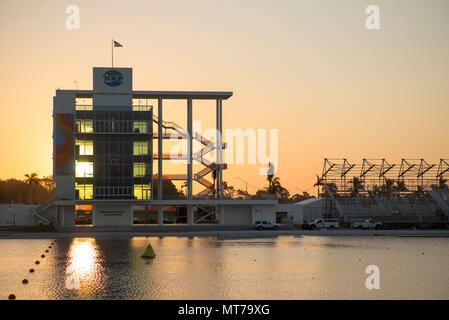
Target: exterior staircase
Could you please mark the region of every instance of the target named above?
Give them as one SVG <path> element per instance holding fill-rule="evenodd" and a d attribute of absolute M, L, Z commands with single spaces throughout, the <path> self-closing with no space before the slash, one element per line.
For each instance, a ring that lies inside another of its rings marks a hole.
<path fill-rule="evenodd" d="M 214 191 L 214 184 L 204 177 L 210 174 L 216 169 L 217 165 L 204 157 L 206 155 L 215 149 L 215 143 L 196 132 L 191 138 L 201 143 L 204 147 L 198 151 L 194 153 L 192 158 L 206 167 L 193 174 L 193 179 L 205 187 L 202 191 L 195 195 L 197 197 L 204 197 Z M 189 135 L 184 128 L 173 122 L 162 121 L 162 127 L 166 130 L 172 130 L 172 132 L 163 131 L 163 138 L 168 138 L 187 139 Z M 169 154 L 162 154 L 162 159 L 169 159 L 188 160 L 182 155 L 174 156 Z M 163 178 L 167 178 L 172 177 L 178 180 L 184 180 L 188 177 L 184 175 L 163 175 Z M 153 114 L 153 120 L 155 123 L 159 123 L 159 117 Z M 223 170 L 227 169 L 227 164 L 222 164 L 221 166 Z M 159 155 L 154 153 L 153 159 L 158 159 Z M 226 143 L 222 143 L 222 148 L 226 149 Z M 152 136 L 158 138 L 158 134 Z M 158 175 L 152 177 L 157 179 Z"/>
<path fill-rule="evenodd" d="M 31 215 L 37 219 L 37 221 L 39 221 L 44 224 L 47 225 L 51 224 L 56 225 L 56 219 L 47 214 L 46 215 L 46 211 L 54 205 L 54 201 L 53 203 L 39 205 L 35 210 L 31 212 Z"/>

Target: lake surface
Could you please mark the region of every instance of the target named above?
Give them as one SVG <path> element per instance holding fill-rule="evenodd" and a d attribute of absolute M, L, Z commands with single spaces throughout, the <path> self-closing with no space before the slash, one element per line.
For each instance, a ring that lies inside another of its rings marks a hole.
<path fill-rule="evenodd" d="M 449 299 L 449 238 L 341 236 L 282 236 L 274 238 L 231 239 L 212 237 L 141 237 L 109 239 L 101 238 L 86 238 L 58 239 L 53 248 L 47 249 L 52 240 L 20 239 L 0 239 L 0 299 L 6 299 L 11 292 L 19 299 Z M 380 289 L 368 290 L 364 284 L 369 275 L 364 272 L 368 265 L 377 265 L 380 271 Z M 140 257 L 150 242 L 158 256 L 152 260 L 146 260 Z M 30 280 L 28 284 L 22 285 L 23 278 Z M 30 268 L 36 269 L 34 274 L 28 272 Z M 37 260 L 42 262 L 38 265 L 33 264 Z"/>

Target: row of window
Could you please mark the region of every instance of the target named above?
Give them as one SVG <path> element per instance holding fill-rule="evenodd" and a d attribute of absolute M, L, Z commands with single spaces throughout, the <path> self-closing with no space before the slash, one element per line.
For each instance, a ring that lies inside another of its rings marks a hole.
<path fill-rule="evenodd" d="M 94 121 L 90 119 L 76 119 L 76 132 L 83 133 L 104 132 L 137 133 L 148 133 L 149 131 L 150 121 L 142 121 L 120 120 L 95 120 L 95 132 L 94 129 Z"/>
<path fill-rule="evenodd" d="M 75 106 L 75 110 L 80 111 L 91 111 L 93 110 L 93 106 L 90 102 L 90 104 L 76 104 Z M 153 106 L 145 105 L 133 105 L 132 108 L 133 111 L 150 111 L 152 107 Z"/>
<path fill-rule="evenodd" d="M 151 185 L 147 184 L 136 184 L 132 187 L 95 187 L 95 197 L 121 197 L 126 198 L 133 195 L 135 199 L 144 200 L 151 199 Z M 76 199 L 83 200 L 88 200 L 93 199 L 94 193 L 93 194 L 94 189 L 93 184 L 80 184 L 76 183 L 75 185 Z"/>
<path fill-rule="evenodd" d="M 93 155 L 93 141 L 91 140 L 82 140 L 76 139 L 76 143 L 75 141 L 77 151 L 77 155 Z M 148 141 L 133 141 L 133 155 L 148 155 L 149 149 L 149 145 Z"/>
<path fill-rule="evenodd" d="M 93 162 L 82 162 L 77 160 L 75 166 L 75 177 L 82 178 L 86 178 L 93 177 Z M 133 177 L 145 177 L 151 174 L 150 170 L 150 166 L 148 163 L 142 162 L 134 162 L 133 165 Z"/>

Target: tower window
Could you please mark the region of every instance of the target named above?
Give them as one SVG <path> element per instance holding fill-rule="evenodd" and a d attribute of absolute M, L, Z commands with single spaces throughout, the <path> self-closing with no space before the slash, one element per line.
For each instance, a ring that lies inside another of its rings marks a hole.
<path fill-rule="evenodd" d="M 150 199 L 151 199 L 151 186 L 148 184 L 135 184 L 134 187 L 134 197 L 139 200 Z"/>
<path fill-rule="evenodd" d="M 80 184 L 76 183 L 75 185 L 76 199 L 83 200 L 89 199 L 93 199 L 93 185 L 91 184 Z"/>
<path fill-rule="evenodd" d="M 134 132 L 143 133 L 147 133 L 148 131 L 148 122 L 146 121 L 134 121 L 134 125 L 133 126 Z"/>
<path fill-rule="evenodd" d="M 86 133 L 92 133 L 93 131 L 93 120 L 89 119 L 77 119 L 76 122 L 77 128 L 77 132 Z"/>
<path fill-rule="evenodd" d="M 75 168 L 75 176 L 78 177 L 93 177 L 93 162 L 84 162 L 76 161 Z"/>
<path fill-rule="evenodd" d="M 93 155 L 93 141 L 91 140 L 82 140 L 76 139 L 76 146 L 79 146 L 79 154 L 77 155 Z"/>
<path fill-rule="evenodd" d="M 133 176 L 136 177 L 144 177 L 148 175 L 149 175 L 149 171 L 148 164 L 144 162 L 135 162 L 133 166 Z"/>
<path fill-rule="evenodd" d="M 134 141 L 133 146 L 133 154 L 136 155 L 148 155 L 148 141 Z"/>

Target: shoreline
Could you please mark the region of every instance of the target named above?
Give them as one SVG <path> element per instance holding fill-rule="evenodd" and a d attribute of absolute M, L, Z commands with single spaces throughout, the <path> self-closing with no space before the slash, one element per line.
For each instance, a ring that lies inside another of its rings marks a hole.
<path fill-rule="evenodd" d="M 449 237 L 449 230 L 370 230 L 345 229 L 341 230 L 246 230 L 199 230 L 161 231 L 152 232 L 150 231 L 97 231 L 49 232 L 22 232 L 0 231 L 0 240 L 7 239 L 50 239 L 79 238 L 101 238 L 116 239 L 138 237 L 204 237 L 239 238 L 247 239 L 258 238 L 275 238 L 281 236 L 343 236 L 374 237 L 378 236 L 397 237 Z"/>

